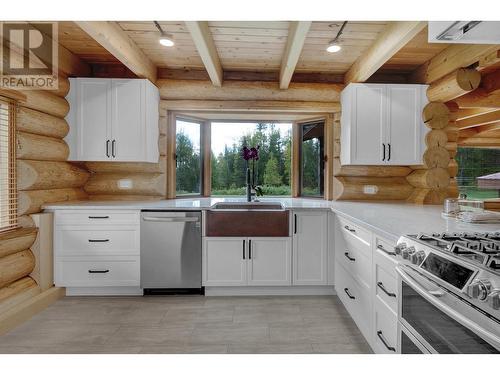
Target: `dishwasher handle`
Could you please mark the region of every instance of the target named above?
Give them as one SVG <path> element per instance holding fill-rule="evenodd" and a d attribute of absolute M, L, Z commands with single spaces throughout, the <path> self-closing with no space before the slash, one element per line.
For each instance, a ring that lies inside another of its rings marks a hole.
<path fill-rule="evenodd" d="M 153 217 L 146 216 L 142 217 L 143 221 L 158 222 L 198 222 L 200 218 L 196 217 Z"/>

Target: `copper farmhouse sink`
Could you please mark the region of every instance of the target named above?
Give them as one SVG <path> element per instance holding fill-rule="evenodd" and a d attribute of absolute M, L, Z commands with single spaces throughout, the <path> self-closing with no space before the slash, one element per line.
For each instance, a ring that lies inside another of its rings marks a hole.
<path fill-rule="evenodd" d="M 213 205 L 210 210 L 206 210 L 206 236 L 221 237 L 288 237 L 290 224 L 289 221 L 289 210 L 286 210 L 281 203 L 267 202 L 221 202 Z"/>

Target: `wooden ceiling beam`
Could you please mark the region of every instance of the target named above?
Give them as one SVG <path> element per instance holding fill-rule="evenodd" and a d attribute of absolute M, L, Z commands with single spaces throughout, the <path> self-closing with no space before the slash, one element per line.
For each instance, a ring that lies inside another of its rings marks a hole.
<path fill-rule="evenodd" d="M 489 112 L 477 115 L 478 116 L 471 117 L 461 120 L 455 122 L 457 128 L 462 129 L 484 125 L 500 121 L 500 110 L 496 110 Z"/>
<path fill-rule="evenodd" d="M 500 89 L 490 92 L 481 87 L 469 93 L 457 98 L 453 100 L 458 106 L 460 108 L 500 108 Z"/>
<path fill-rule="evenodd" d="M 460 68 L 468 67 L 480 61 L 485 57 L 493 53 L 499 49 L 499 45 L 464 44 L 455 44 L 448 47 L 435 56 L 424 64 L 417 68 L 412 75 L 412 81 L 415 82 L 430 84 Z"/>
<path fill-rule="evenodd" d="M 397 21 L 389 24 L 374 42 L 371 47 L 360 56 L 354 63 L 345 75 L 345 83 L 358 82 L 363 82 L 370 78 L 373 74 L 397 52 L 420 32 L 426 27 L 427 23 L 420 21 Z"/>
<path fill-rule="evenodd" d="M 496 108 L 466 108 L 462 109 L 458 109 L 456 112 L 450 111 L 450 120 L 455 121 L 462 120 L 486 113 L 491 112 L 496 110 Z"/>
<path fill-rule="evenodd" d="M 290 23 L 288 34 L 287 44 L 282 59 L 280 71 L 280 89 L 287 89 L 290 83 L 300 56 L 307 34 L 312 23 L 311 21 L 294 21 Z"/>
<path fill-rule="evenodd" d="M 222 86 L 223 78 L 223 71 L 216 47 L 209 28 L 207 21 L 186 21 L 185 24 L 189 31 L 202 61 L 213 84 L 218 87 Z"/>
<path fill-rule="evenodd" d="M 155 65 L 131 39 L 127 35 L 116 22 L 102 21 L 75 21 L 76 24 L 135 74 L 139 77 L 149 79 L 152 83 L 156 83 L 157 77 L 157 69 Z"/>

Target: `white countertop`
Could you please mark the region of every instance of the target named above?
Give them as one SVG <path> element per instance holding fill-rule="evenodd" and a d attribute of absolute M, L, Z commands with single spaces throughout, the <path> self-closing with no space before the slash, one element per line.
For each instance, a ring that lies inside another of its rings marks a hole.
<path fill-rule="evenodd" d="M 468 224 L 459 222 L 454 219 L 445 219 L 441 217 L 442 205 L 435 206 L 427 205 L 423 206 L 396 202 L 367 202 L 327 201 L 320 199 L 292 198 L 281 198 L 273 197 L 261 199 L 263 201 L 280 201 L 287 209 L 315 209 L 332 210 L 338 214 L 367 227 L 377 233 L 395 241 L 403 234 L 416 234 L 421 232 L 470 231 L 484 232 L 495 231 L 500 231 L 500 224 Z M 85 201 L 56 203 L 44 205 L 43 208 L 47 210 L 83 209 L 87 210 L 104 209 L 126 209 L 130 210 L 149 209 L 182 210 L 203 210 L 218 202 L 243 202 L 244 198 L 234 197 L 236 198 L 191 198 L 151 201 Z"/>

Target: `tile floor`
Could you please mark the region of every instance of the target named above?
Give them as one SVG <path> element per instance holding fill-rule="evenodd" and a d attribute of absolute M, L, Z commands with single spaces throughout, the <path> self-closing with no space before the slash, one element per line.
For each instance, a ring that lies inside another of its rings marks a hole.
<path fill-rule="evenodd" d="M 65 297 L 20 326 L 0 337 L 0 353 L 241 353 L 371 353 L 370 348 L 345 309 L 336 296 L 278 297 L 214 297 L 192 296 L 152 296 L 143 297 Z"/>

